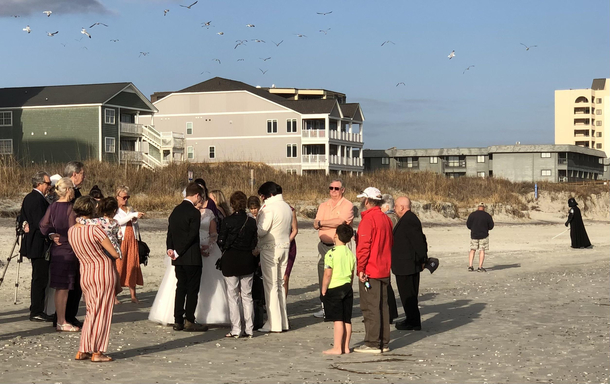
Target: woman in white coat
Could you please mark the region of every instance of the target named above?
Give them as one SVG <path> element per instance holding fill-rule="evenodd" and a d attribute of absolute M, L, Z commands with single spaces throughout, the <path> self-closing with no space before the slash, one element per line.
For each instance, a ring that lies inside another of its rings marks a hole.
<path fill-rule="evenodd" d="M 292 217 L 292 211 L 290 207 L 283 199 L 280 186 L 270 181 L 265 183 L 258 189 L 258 193 L 263 201 L 263 205 L 258 212 L 257 221 L 260 255 L 268 318 L 267 323 L 258 331 L 263 332 L 280 332 L 289 330 L 288 317 L 286 307 L 286 299 L 283 286 L 283 279 L 286 268 L 290 245 L 289 235 L 291 231 Z"/>

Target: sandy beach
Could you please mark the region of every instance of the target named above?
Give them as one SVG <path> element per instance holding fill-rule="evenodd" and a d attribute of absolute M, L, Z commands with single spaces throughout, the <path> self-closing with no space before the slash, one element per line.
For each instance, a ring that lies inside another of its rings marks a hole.
<path fill-rule="evenodd" d="M 164 272 L 163 265 L 166 219 L 141 220 L 142 236 L 152 250 L 150 264 L 143 268 L 145 286 L 139 290 L 140 305 L 128 303 L 128 291 L 121 295 L 122 304 L 115 307 L 109 351 L 116 362 L 101 364 L 73 360 L 78 346 L 79 334 L 58 333 L 47 323 L 28 322 L 30 264 L 28 260 L 21 264 L 17 305 L 13 304 L 17 266 L 13 259 L 0 291 L 0 383 L 105 383 L 194 383 L 198 382 L 255 383 L 356 383 L 519 383 L 534 382 L 557 383 L 609 383 L 610 303 L 609 280 L 610 222 L 584 219 L 593 249 L 578 250 L 569 248 L 569 232 L 552 239 L 564 230 L 565 215 L 557 212 L 547 214 L 533 212 L 530 220 L 498 222 L 490 237 L 491 243 L 485 264 L 488 273 L 466 272 L 469 234 L 462 220 L 422 221 L 429 245 L 429 255 L 440 258 L 440 267 L 432 276 L 426 270 L 421 277 L 420 302 L 423 323 L 421 331 L 397 331 L 392 327 L 390 352 L 382 355 L 353 354 L 331 357 L 321 354 L 332 342 L 332 325 L 311 316 L 319 307 L 317 284 L 317 235 L 308 221 L 301 221 L 297 239 L 298 253 L 291 280 L 288 308 L 292 330 L 281 334 L 266 335 L 257 333 L 252 340 L 223 338 L 228 328 L 214 328 L 202 334 L 180 332 L 149 322 L 147 315 Z M 14 241 L 13 220 L 0 219 L 0 257 L 5 260 Z M 361 343 L 364 331 L 356 286 L 352 346 Z M 83 320 L 85 310 L 83 301 L 79 315 Z"/>

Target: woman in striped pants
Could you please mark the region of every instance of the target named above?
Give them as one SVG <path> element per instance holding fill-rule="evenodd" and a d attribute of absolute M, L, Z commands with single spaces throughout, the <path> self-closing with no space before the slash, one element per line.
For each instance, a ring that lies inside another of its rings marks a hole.
<path fill-rule="evenodd" d="M 75 201 L 73 209 L 77 217 L 77 223 L 68 232 L 69 242 L 80 262 L 81 286 L 86 301 L 86 315 L 81 335 L 79 350 L 76 356 L 76 360 L 85 360 L 90 359 L 94 362 L 103 362 L 112 361 L 111 357 L 104 354 L 108 345 L 114 302 L 115 275 L 112 259 L 105 254 L 104 249 L 112 258 L 117 259 L 118 255 L 109 239 L 102 228 L 98 225 L 83 225 L 78 218 L 89 219 L 94 217 L 96 210 L 96 202 L 91 196 L 82 196 Z"/>

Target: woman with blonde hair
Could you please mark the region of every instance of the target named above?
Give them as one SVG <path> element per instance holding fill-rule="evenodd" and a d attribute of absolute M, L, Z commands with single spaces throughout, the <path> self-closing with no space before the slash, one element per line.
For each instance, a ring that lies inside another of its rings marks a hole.
<path fill-rule="evenodd" d="M 217 208 L 221 215 L 218 219 L 222 220 L 223 219 L 231 214 L 231 210 L 225 197 L 225 196 L 221 190 L 216 189 L 209 192 L 209 197 L 215 204 Z"/>
<path fill-rule="evenodd" d="M 75 321 L 76 313 L 72 314 L 66 313 L 66 309 L 69 291 L 79 289 L 79 262 L 68 240 L 68 231 L 75 223 L 72 200 L 74 196 L 74 185 L 70 178 L 64 177 L 57 181 L 54 189 L 59 199 L 49 206 L 39 225 L 42 234 L 49 237 L 53 242 L 51 246 L 50 275 L 49 287 L 55 289 L 54 297 L 57 319 L 56 331 L 73 332 L 79 332 L 81 327 L 70 323 Z"/>
<path fill-rule="evenodd" d="M 120 231 L 122 236 L 121 250 L 122 258 L 115 261 L 120 278 L 121 287 L 129 287 L 132 303 L 140 303 L 136 296 L 136 285 L 143 286 L 143 278 L 139 261 L 139 254 L 137 238 L 139 237 L 139 228 L 138 219 L 142 217 L 145 213 L 135 211 L 128 203 L 130 196 L 128 186 L 121 185 L 116 190 L 115 196 L 118 204 L 118 210 L 114 218 L 121 227 Z M 120 303 L 115 297 L 115 305 Z"/>

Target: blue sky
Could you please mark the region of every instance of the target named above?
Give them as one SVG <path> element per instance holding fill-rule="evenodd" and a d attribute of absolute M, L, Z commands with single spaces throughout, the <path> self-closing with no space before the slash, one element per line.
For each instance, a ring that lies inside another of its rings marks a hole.
<path fill-rule="evenodd" d="M 190 9 L 184 8 L 195 0 L 177 1 L 139 0 L 0 0 L 0 33 L 3 37 L 5 57 L 0 63 L 0 87 L 9 87 L 131 81 L 147 96 L 156 91 L 178 90 L 218 75 L 253 85 L 306 88 L 324 88 L 346 93 L 349 102 L 360 102 L 366 118 L 364 126 L 365 148 L 428 148 L 509 144 L 552 143 L 554 139 L 554 90 L 590 87 L 593 78 L 610 77 L 610 2 L 604 0 L 560 1 L 395 1 L 301 0 L 219 1 L 201 0 Z M 80 33 L 82 26 L 88 29 L 91 39 Z M 247 40 L 248 44 L 234 48 L 237 40 Z M 87 28 L 96 21 L 109 25 Z M 42 13 L 45 9 L 53 11 L 50 17 Z M 526 50 L 520 43 L 537 47 Z M 47 31 L 60 33 L 48 38 Z M 454 49 L 455 59 L 446 57 Z M 28 24 L 32 33 L 21 30 Z M 211 20 L 210 29 L 201 25 Z M 316 13 L 333 11 L 325 16 Z M 251 39 L 265 40 L 258 44 Z"/>

